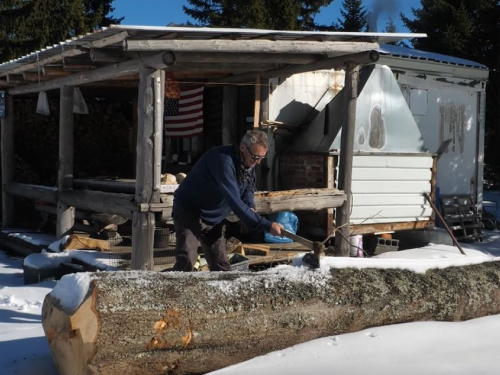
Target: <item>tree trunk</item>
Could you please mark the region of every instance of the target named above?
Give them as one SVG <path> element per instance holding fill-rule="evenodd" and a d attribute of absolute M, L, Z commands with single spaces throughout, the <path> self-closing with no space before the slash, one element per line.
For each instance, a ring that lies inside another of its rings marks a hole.
<path fill-rule="evenodd" d="M 332 269 L 328 271 L 314 271 L 292 268 L 255 273 L 199 273 L 105 272 L 90 274 L 90 282 L 85 300 L 73 311 L 64 309 L 52 293 L 45 298 L 43 309 L 43 325 L 56 364 L 61 374 L 202 374 L 316 338 L 361 330 L 368 327 L 424 320 L 459 321 L 500 313 L 500 262 L 488 262 L 476 265 L 431 270 L 423 274 L 397 269 Z M 70 288 L 73 276 L 65 276 L 55 288 Z"/>

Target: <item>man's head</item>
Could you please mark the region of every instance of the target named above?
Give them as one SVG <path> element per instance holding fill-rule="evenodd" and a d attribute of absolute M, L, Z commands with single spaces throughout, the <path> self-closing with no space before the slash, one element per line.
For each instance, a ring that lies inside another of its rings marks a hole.
<path fill-rule="evenodd" d="M 240 143 L 239 147 L 243 157 L 245 167 L 249 168 L 253 167 L 261 161 L 266 155 L 268 150 L 269 144 L 268 139 L 266 133 L 261 131 L 253 130 L 247 132 L 243 137 Z"/>

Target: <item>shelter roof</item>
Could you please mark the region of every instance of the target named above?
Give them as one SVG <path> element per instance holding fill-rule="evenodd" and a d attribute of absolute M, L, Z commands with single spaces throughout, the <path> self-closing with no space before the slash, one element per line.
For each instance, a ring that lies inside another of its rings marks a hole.
<path fill-rule="evenodd" d="M 121 69 L 119 76 L 100 79 L 96 73 L 91 80 L 86 73 L 132 60 L 139 62 L 161 52 L 167 52 L 171 54 L 167 59 L 165 70 L 173 72 L 180 80 L 187 78 L 205 80 L 222 79 L 246 81 L 258 73 L 277 74 L 292 74 L 300 71 L 324 69 L 333 64 L 343 63 L 348 57 L 363 62 L 364 55 L 359 54 L 376 50 L 380 43 L 387 43 L 409 38 L 425 37 L 425 34 L 384 33 L 293 31 L 189 27 L 161 27 L 112 25 L 91 33 L 70 39 L 10 61 L 0 64 L 0 87 L 12 89 L 21 86 L 37 86 L 31 92 L 43 90 L 44 82 L 57 79 L 63 84 L 80 85 L 107 81 L 118 86 L 137 81 L 137 69 Z M 64 81 L 64 77 L 81 73 L 81 80 Z M 28 90 L 12 90 L 16 95 Z"/>

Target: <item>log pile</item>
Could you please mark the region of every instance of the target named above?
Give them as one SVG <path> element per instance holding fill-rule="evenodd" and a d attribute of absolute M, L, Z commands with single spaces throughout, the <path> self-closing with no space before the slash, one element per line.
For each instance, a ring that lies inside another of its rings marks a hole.
<path fill-rule="evenodd" d="M 46 297 L 43 307 L 43 325 L 56 364 L 61 374 L 201 374 L 316 338 L 361 330 L 368 327 L 424 320 L 459 321 L 500 313 L 500 262 L 488 262 L 476 265 L 429 270 L 424 274 L 395 269 L 336 269 L 313 271 L 290 267 L 258 273 L 195 273 L 111 272 L 90 274 L 87 295 L 79 306 L 71 309 L 62 305 L 55 297 L 57 288 L 65 288 L 73 276 L 63 278 L 52 293 Z"/>

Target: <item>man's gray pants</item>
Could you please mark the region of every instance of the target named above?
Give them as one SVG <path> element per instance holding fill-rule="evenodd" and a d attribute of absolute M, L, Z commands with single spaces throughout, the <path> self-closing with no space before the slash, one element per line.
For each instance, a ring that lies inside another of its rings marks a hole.
<path fill-rule="evenodd" d="M 208 265 L 211 271 L 231 271 L 231 266 L 228 259 L 226 245 L 226 239 L 223 233 L 223 222 L 213 225 L 208 224 L 202 220 L 197 213 L 188 210 L 178 204 L 174 204 L 172 214 L 174 222 L 176 241 L 176 262 L 172 271 L 193 271 L 198 255 L 198 241 L 200 243 Z"/>

